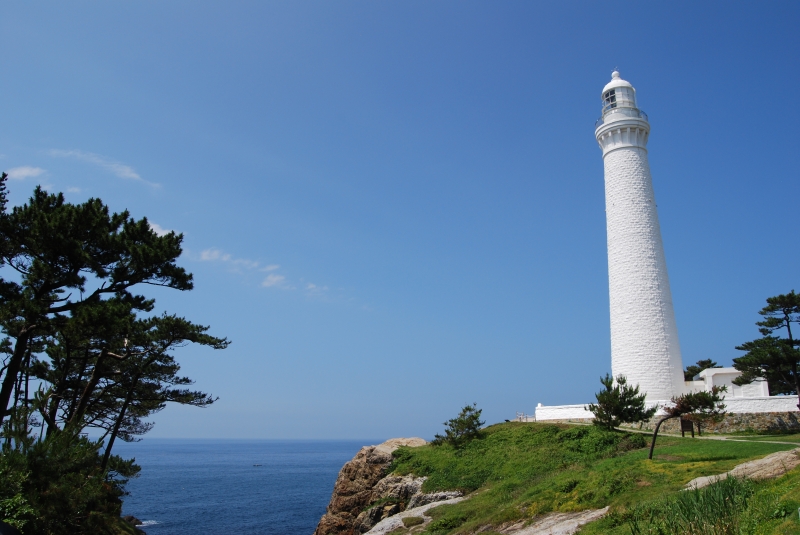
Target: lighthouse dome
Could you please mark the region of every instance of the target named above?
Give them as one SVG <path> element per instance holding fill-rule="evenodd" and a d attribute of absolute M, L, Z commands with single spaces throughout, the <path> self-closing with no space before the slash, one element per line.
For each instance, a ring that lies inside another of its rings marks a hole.
<path fill-rule="evenodd" d="M 603 115 L 620 108 L 636 108 L 635 90 L 629 82 L 620 78 L 620 73 L 615 70 L 612 74 L 612 80 L 602 89 Z"/>

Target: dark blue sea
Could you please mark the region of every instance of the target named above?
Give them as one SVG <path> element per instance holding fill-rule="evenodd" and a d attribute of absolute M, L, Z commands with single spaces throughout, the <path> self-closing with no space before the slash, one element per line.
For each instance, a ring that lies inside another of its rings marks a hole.
<path fill-rule="evenodd" d="M 314 530 L 328 503 L 338 471 L 363 445 L 380 443 L 382 441 L 212 440 L 187 440 L 147 439 L 141 442 L 115 445 L 114 452 L 124 458 L 134 457 L 142 469 L 140 476 L 131 480 L 127 487 L 131 495 L 124 498 L 123 515 L 132 515 L 145 522 L 141 527 L 149 535 L 195 535 L 200 533 L 250 535 L 312 535 Z"/>

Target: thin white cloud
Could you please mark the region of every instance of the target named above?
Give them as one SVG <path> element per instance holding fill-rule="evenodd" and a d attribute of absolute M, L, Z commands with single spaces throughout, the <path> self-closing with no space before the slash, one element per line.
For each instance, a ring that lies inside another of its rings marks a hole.
<path fill-rule="evenodd" d="M 308 282 L 305 287 L 305 292 L 307 296 L 312 297 L 320 297 L 327 293 L 329 289 L 328 286 L 320 286 L 314 283 Z"/>
<path fill-rule="evenodd" d="M 259 266 L 259 262 L 245 259 L 233 259 L 232 262 L 234 265 L 243 267 L 249 270 L 255 269 Z"/>
<path fill-rule="evenodd" d="M 73 158 L 90 163 L 109 171 L 120 178 L 138 181 L 149 185 L 153 187 L 161 187 L 159 184 L 148 181 L 142 178 L 132 167 L 97 154 L 78 150 L 71 150 L 51 149 L 48 154 L 54 157 L 60 157 Z"/>
<path fill-rule="evenodd" d="M 67 188 L 67 190 L 68 193 L 80 193 L 81 191 L 81 189 L 76 187 L 71 187 Z"/>
<path fill-rule="evenodd" d="M 203 261 L 215 261 L 219 260 L 224 261 L 228 261 L 231 259 L 231 255 L 214 248 L 201 251 L 200 258 Z"/>
<path fill-rule="evenodd" d="M 264 287 L 285 287 L 285 276 L 273 273 L 271 273 L 264 279 L 261 285 Z"/>
<path fill-rule="evenodd" d="M 253 270 L 258 268 L 260 264 L 259 262 L 241 258 L 235 258 L 231 255 L 215 248 L 203 250 L 200 254 L 200 260 L 205 261 L 219 261 L 227 263 L 236 268 L 243 268 L 249 270 Z"/>
<path fill-rule="evenodd" d="M 237 258 L 228 253 L 216 248 L 209 248 L 200 252 L 199 259 L 206 262 L 218 262 L 229 267 L 230 271 L 238 273 L 253 272 L 268 272 L 267 276 L 262 281 L 260 285 L 266 288 L 278 288 L 286 290 L 293 290 L 297 288 L 288 282 L 286 276 L 275 272 L 281 267 L 277 264 L 269 264 L 262 266 L 259 262 L 243 258 Z"/>
<path fill-rule="evenodd" d="M 8 170 L 7 173 L 9 179 L 16 180 L 23 180 L 27 178 L 36 177 L 41 175 L 46 172 L 46 170 L 38 167 L 26 166 L 20 166 Z"/>
<path fill-rule="evenodd" d="M 164 236 L 174 231 L 170 229 L 165 229 L 156 223 L 150 222 L 149 221 L 149 225 L 151 229 L 152 230 L 159 236 Z"/>

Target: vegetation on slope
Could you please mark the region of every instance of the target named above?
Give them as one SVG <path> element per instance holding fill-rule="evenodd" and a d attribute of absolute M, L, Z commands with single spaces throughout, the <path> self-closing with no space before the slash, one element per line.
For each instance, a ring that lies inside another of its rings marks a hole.
<path fill-rule="evenodd" d="M 758 483 L 743 479 L 729 478 L 715 482 L 708 487 L 673 494 L 661 499 L 640 503 L 627 510 L 616 511 L 583 532 L 611 534 L 615 533 L 637 535 L 660 535 L 683 534 L 689 535 L 722 534 L 742 535 L 747 534 L 797 533 L 799 525 L 792 512 L 798 503 L 774 487 L 774 482 Z"/>
<path fill-rule="evenodd" d="M 590 525 L 583 530 L 588 533 L 630 533 L 626 513 L 639 503 L 658 500 L 679 490 L 694 477 L 722 473 L 742 462 L 794 447 L 790 445 L 749 442 L 734 442 L 664 437 L 653 460 L 647 460 L 646 435 L 605 430 L 592 426 L 570 426 L 553 424 L 508 423 L 486 427 L 482 439 L 472 441 L 457 450 L 448 446 L 401 448 L 396 451 L 393 468 L 396 473 L 429 476 L 422 489 L 426 492 L 458 489 L 473 495 L 459 504 L 441 506 L 431 511 L 434 521 L 427 528 L 430 533 L 453 534 L 472 533 L 481 528 L 530 519 L 551 511 L 568 512 L 612 505 L 612 513 L 599 530 Z"/>

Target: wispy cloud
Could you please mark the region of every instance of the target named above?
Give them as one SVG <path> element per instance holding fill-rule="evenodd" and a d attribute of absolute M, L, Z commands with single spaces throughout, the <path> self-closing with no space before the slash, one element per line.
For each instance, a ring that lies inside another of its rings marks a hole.
<path fill-rule="evenodd" d="M 307 296 L 316 297 L 322 296 L 327 293 L 329 289 L 328 286 L 320 286 L 316 284 L 308 282 L 305 287 L 305 292 Z"/>
<path fill-rule="evenodd" d="M 77 187 L 68 187 L 66 191 L 69 193 L 80 193 L 81 191 L 81 189 Z"/>
<path fill-rule="evenodd" d="M 262 266 L 260 262 L 242 258 L 238 258 L 228 253 L 216 248 L 210 248 L 200 252 L 199 259 L 206 262 L 217 262 L 225 265 L 229 267 L 230 271 L 238 273 L 252 272 L 250 273 L 267 272 L 269 273 L 262 281 L 260 286 L 267 288 L 277 288 L 289 290 L 295 289 L 296 287 L 289 283 L 285 275 L 283 275 L 275 272 L 281 268 L 279 264 L 267 264 Z"/>
<path fill-rule="evenodd" d="M 318 299 L 325 301 L 329 301 L 332 299 L 336 300 L 340 298 L 340 296 L 332 298 L 328 290 L 330 289 L 326 286 L 321 286 L 312 282 L 307 282 L 304 289 L 305 291 L 306 297 Z"/>
<path fill-rule="evenodd" d="M 285 276 L 273 273 L 271 273 L 263 280 L 261 286 L 266 287 L 280 287 L 287 288 Z"/>
<path fill-rule="evenodd" d="M 143 179 L 132 167 L 97 154 L 78 150 L 69 150 L 53 149 L 48 152 L 49 156 L 57 157 L 74 158 L 100 167 L 112 173 L 120 178 L 137 181 L 157 188 L 161 185 Z"/>
<path fill-rule="evenodd" d="M 223 252 L 217 249 L 207 249 L 202 251 L 199 258 L 203 261 L 214 261 L 219 260 L 224 261 L 228 261 L 231 259 L 231 255 Z"/>
<path fill-rule="evenodd" d="M 16 180 L 23 180 L 27 178 L 37 177 L 47 172 L 46 170 L 39 167 L 25 166 L 20 166 L 8 170 L 7 173 L 9 179 Z"/>
<path fill-rule="evenodd" d="M 200 254 L 200 260 L 205 261 L 218 261 L 226 263 L 234 267 L 252 270 L 259 268 L 260 264 L 259 262 L 241 258 L 236 258 L 229 254 L 215 248 L 203 250 Z M 275 269 L 279 268 L 276 264 Z"/>
<path fill-rule="evenodd" d="M 164 236 L 174 231 L 170 229 L 165 229 L 156 223 L 152 222 L 148 222 L 151 229 L 152 230 L 159 236 Z"/>

